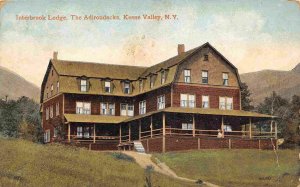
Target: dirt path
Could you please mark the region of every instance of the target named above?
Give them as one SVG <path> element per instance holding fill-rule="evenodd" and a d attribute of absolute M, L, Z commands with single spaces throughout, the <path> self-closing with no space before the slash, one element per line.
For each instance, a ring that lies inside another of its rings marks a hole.
<path fill-rule="evenodd" d="M 145 169 L 147 166 L 152 165 L 155 171 L 168 176 L 184 181 L 195 183 L 197 181 L 195 180 L 177 176 L 177 174 L 172 170 L 164 163 L 161 163 L 163 162 L 157 164 L 152 161 L 151 159 L 151 155 L 149 154 L 142 154 L 132 151 L 125 151 L 121 153 L 123 153 L 134 158 L 137 163 L 143 168 Z M 218 187 L 220 186 L 216 185 L 206 182 L 202 182 L 206 185 L 212 187 Z"/>

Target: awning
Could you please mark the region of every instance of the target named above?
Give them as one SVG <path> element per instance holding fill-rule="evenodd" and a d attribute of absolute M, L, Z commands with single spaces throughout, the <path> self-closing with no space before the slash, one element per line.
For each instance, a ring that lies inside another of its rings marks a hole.
<path fill-rule="evenodd" d="M 120 123 L 125 120 L 129 118 L 130 117 L 122 116 L 116 116 L 98 115 L 92 115 L 74 114 L 64 114 L 65 118 L 66 118 L 67 122 L 71 122 L 86 123 L 95 123 L 112 124 L 116 124 Z"/>

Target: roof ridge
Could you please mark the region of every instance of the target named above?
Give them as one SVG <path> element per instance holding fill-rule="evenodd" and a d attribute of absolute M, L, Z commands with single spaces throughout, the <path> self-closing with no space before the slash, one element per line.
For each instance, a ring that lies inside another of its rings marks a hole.
<path fill-rule="evenodd" d="M 58 60 L 52 59 L 50 60 L 55 61 L 59 61 L 64 63 L 65 62 L 83 64 L 93 64 L 106 65 L 117 66 L 130 67 L 145 68 L 149 68 L 146 66 L 142 66 L 128 65 L 116 64 L 102 63 L 96 62 L 80 61 L 66 60 L 56 59 Z"/>

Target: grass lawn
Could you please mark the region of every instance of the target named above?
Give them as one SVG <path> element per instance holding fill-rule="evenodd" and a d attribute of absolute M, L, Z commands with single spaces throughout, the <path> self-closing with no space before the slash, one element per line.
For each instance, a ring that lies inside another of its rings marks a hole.
<path fill-rule="evenodd" d="M 141 187 L 145 185 L 145 171 L 133 161 L 115 158 L 112 153 L 94 152 L 83 149 L 54 144 L 50 145 L 40 145 L 22 140 L 9 140 L 0 138 L 0 186 L 104 186 L 125 186 L 129 187 L 136 186 Z M 153 186 L 195 186 L 195 184 L 186 183 L 169 178 L 159 174 L 153 173 L 152 178 Z"/>
<path fill-rule="evenodd" d="M 280 187 L 285 186 L 290 186 L 294 187 L 298 185 L 298 180 L 300 172 L 298 157 L 299 150 L 278 150 L 279 160 L 279 168 L 276 163 L 276 157 L 273 151 L 247 150 L 202 150 L 200 151 L 181 152 L 161 154 L 154 154 L 160 161 L 164 162 L 180 176 L 196 179 L 200 179 L 206 181 L 225 186 L 276 186 Z"/>

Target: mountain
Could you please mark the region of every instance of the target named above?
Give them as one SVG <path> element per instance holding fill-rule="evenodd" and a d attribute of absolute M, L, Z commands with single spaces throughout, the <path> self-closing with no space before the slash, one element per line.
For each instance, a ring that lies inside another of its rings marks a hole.
<path fill-rule="evenodd" d="M 264 101 L 264 98 L 270 95 L 274 91 L 284 98 L 289 99 L 294 95 L 300 95 L 300 62 L 296 67 L 289 71 L 264 70 L 256 72 L 241 74 L 241 81 L 246 83 L 249 87 L 252 94 L 251 98 L 254 105 L 256 105 Z"/>
<path fill-rule="evenodd" d="M 39 102 L 40 88 L 29 82 L 19 75 L 5 68 L 0 66 L 0 99 L 5 99 L 6 95 L 8 96 L 8 99 L 16 99 L 22 96 L 26 96 L 33 99 L 38 102 Z"/>

